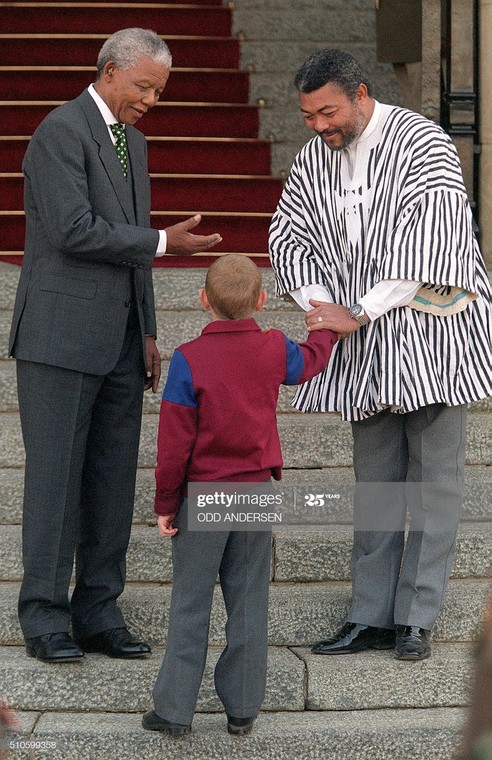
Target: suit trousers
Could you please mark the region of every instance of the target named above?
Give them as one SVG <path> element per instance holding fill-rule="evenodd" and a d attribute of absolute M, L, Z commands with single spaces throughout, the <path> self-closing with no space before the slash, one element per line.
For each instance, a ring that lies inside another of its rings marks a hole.
<path fill-rule="evenodd" d="M 144 369 L 141 334 L 136 313 L 132 306 L 119 359 L 113 370 L 106 376 L 93 375 L 27 361 L 17 360 L 18 392 L 22 431 L 26 453 L 23 529 L 23 552 L 24 574 L 19 600 L 19 618 L 25 638 L 67 630 L 71 619 L 74 637 L 85 637 L 125 624 L 116 603 L 125 583 L 125 557 L 131 529 L 144 383 Z M 76 584 L 69 603 L 68 590 L 76 555 Z"/>
<path fill-rule="evenodd" d="M 387 410 L 352 424 L 356 481 L 362 483 L 406 483 L 405 489 L 382 489 L 378 509 L 378 524 L 375 530 L 357 530 L 357 523 L 368 523 L 367 513 L 374 495 L 369 488 L 356 488 L 354 507 L 354 542 L 352 556 L 353 597 L 348 621 L 379 627 L 391 628 L 395 625 L 408 625 L 431 629 L 439 612 L 453 563 L 463 492 L 467 406 L 448 407 L 442 404 L 435 404 L 405 414 L 393 413 Z M 410 514 L 410 524 L 405 545 L 405 523 L 407 508 Z M 386 513 L 388 530 L 382 529 L 381 520 Z"/>
<path fill-rule="evenodd" d="M 268 593 L 271 567 L 271 531 L 187 531 L 187 500 L 185 499 L 174 523 L 179 532 L 173 537 L 173 584 L 166 652 L 153 691 L 155 713 L 168 721 L 191 725 L 206 662 L 210 619 L 215 584 L 218 575 L 227 612 L 226 645 L 215 667 L 215 687 L 228 715 L 240 718 L 256 716 L 264 698 L 266 680 L 267 654 Z"/>

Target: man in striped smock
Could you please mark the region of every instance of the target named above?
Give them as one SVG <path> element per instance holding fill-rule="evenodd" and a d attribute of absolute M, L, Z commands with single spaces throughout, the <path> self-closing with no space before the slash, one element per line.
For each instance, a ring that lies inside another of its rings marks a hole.
<path fill-rule="evenodd" d="M 327 50 L 312 54 L 298 72 L 295 81 L 305 122 L 316 134 L 297 155 L 271 225 L 270 248 L 279 296 L 292 296 L 305 310 L 309 330 L 328 328 L 343 334 L 324 373 L 300 387 L 293 405 L 305 412 L 337 412 L 352 424 L 356 481 L 352 564 L 353 596 L 346 624 L 330 638 L 315 645 L 313 653 L 342 654 L 370 648 L 395 649 L 396 658 L 419 660 L 430 656 L 430 632 L 440 608 L 453 561 L 463 488 L 467 404 L 487 396 L 491 386 L 489 285 L 473 230 L 472 218 L 455 149 L 443 129 L 412 111 L 375 102 L 368 80 L 357 61 L 346 52 Z M 410 532 L 404 547 L 404 528 L 407 506 L 411 516 Z"/>

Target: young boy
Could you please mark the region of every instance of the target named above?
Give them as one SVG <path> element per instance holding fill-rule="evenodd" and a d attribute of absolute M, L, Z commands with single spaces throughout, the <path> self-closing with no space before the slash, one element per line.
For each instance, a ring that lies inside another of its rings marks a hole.
<path fill-rule="evenodd" d="M 294 343 L 278 330 L 261 331 L 252 315 L 264 307 L 267 297 L 258 267 L 248 257 L 233 253 L 217 259 L 207 272 L 205 287 L 198 293 L 203 307 L 211 312 L 212 321 L 197 338 L 174 351 L 162 400 L 159 425 L 155 507 L 161 536 L 173 536 L 173 583 L 166 654 L 153 691 L 155 710 L 143 715 L 143 728 L 175 735 L 189 734 L 207 654 L 209 622 L 215 582 L 218 574 L 227 611 L 226 646 L 215 668 L 215 688 L 226 710 L 228 731 L 236 735 L 248 734 L 263 701 L 266 678 L 268 591 L 270 575 L 271 531 L 188 531 L 186 488 L 188 482 L 210 482 L 267 483 L 281 477 L 282 458 L 276 418 L 276 406 L 280 384 L 298 384 L 322 372 L 329 359 L 338 335 L 329 331 L 313 331 L 305 344 Z"/>

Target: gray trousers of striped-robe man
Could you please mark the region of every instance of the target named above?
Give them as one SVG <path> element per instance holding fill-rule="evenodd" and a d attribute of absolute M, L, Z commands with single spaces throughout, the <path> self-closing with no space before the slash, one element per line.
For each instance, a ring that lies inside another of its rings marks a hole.
<path fill-rule="evenodd" d="M 215 667 L 214 678 L 216 691 L 228 714 L 238 718 L 256 717 L 264 698 L 267 666 L 267 651 L 268 595 L 271 565 L 271 531 L 187 531 L 187 502 L 185 498 L 174 524 L 179 531 L 172 539 L 173 569 L 173 584 L 166 651 L 153 691 L 155 713 L 173 723 L 190 725 L 194 714 L 207 656 L 209 625 L 215 585 L 218 575 L 228 616 L 225 631 L 227 644 Z"/>
<path fill-rule="evenodd" d="M 355 530 L 352 561 L 353 599 L 348 621 L 379 627 L 391 628 L 395 625 L 411 625 L 430 630 L 439 612 L 453 563 L 463 492 L 467 405 L 449 407 L 442 404 L 433 404 L 405 414 L 392 413 L 387 410 L 352 424 L 356 481 L 365 482 L 424 484 L 422 489 L 411 489 L 407 503 L 401 498 L 402 490 L 395 489 L 397 496 L 392 499 L 392 489 L 383 489 L 377 512 L 377 530 Z M 372 490 L 361 487 L 356 492 L 354 507 L 354 525 L 363 524 L 368 527 L 370 519 L 364 511 L 371 507 Z M 404 539 L 404 527 L 407 508 L 411 519 L 406 545 Z M 381 530 L 385 511 L 389 530 Z M 419 503 L 412 503 L 416 493 L 420 494 Z M 401 529 L 394 529 L 399 521 Z"/>

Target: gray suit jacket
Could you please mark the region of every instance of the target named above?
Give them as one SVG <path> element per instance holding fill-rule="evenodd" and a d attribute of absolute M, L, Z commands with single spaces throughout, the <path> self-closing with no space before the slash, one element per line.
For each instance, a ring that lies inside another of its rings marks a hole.
<path fill-rule="evenodd" d="M 52 111 L 34 133 L 24 159 L 26 231 L 25 253 L 16 300 L 9 346 L 10 353 L 17 358 L 99 375 L 107 374 L 115 366 L 119 356 L 127 324 L 129 297 L 136 297 L 142 336 L 156 333 L 151 267 L 158 243 L 158 231 L 150 229 L 150 188 L 145 137 L 136 129 L 128 125 L 126 131 L 133 186 L 125 179 L 105 123 L 92 97 L 86 90 L 78 98 Z"/>

